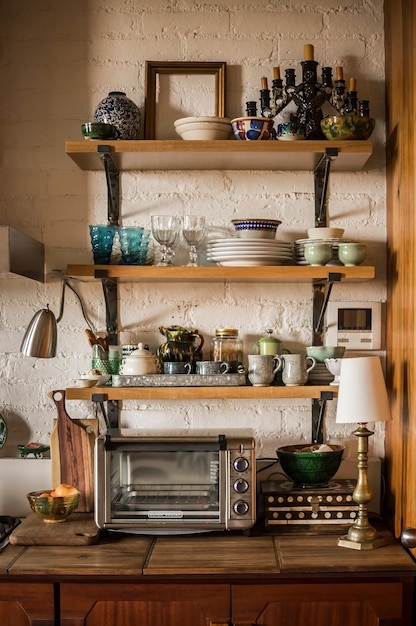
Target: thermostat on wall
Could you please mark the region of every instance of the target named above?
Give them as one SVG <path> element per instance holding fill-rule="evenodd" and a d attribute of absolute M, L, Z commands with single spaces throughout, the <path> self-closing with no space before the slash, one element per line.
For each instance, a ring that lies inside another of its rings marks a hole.
<path fill-rule="evenodd" d="M 334 346 L 338 345 L 343 346 L 347 349 L 360 350 L 376 350 L 381 349 L 381 302 L 330 302 L 328 304 L 326 314 L 326 344 L 330 346 Z"/>

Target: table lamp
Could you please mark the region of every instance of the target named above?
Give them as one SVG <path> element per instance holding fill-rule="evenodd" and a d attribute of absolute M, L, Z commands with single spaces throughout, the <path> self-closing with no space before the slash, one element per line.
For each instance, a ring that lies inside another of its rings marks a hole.
<path fill-rule="evenodd" d="M 386 541 L 369 523 L 367 509 L 367 504 L 373 499 L 368 479 L 368 438 L 374 433 L 367 429 L 367 422 L 386 421 L 391 419 L 388 396 L 380 359 L 377 355 L 368 357 L 344 358 L 341 364 L 336 419 L 336 423 L 351 423 L 358 422 L 358 427 L 352 434 L 357 437 L 358 446 L 358 477 L 352 498 L 358 505 L 358 516 L 346 535 L 338 538 L 338 545 L 359 550 L 369 550 L 385 545 Z"/>

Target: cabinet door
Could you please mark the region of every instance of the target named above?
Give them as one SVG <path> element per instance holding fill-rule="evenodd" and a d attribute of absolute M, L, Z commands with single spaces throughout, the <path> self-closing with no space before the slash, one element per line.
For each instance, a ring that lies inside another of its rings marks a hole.
<path fill-rule="evenodd" d="M 228 625 L 230 616 L 230 594 L 229 585 L 174 584 L 99 583 L 95 584 L 83 583 L 62 583 L 61 588 L 61 626 L 211 626 Z"/>
<path fill-rule="evenodd" d="M 256 586 L 250 587 L 239 585 L 232 588 L 232 622 L 234 626 L 288 626 L 355 626 L 359 625 L 376 626 L 383 624 L 390 626 L 412 626 L 411 614 L 412 580 L 409 578 L 409 586 L 401 581 L 387 582 L 344 582 L 336 583 L 326 582 L 303 584 L 287 584 Z"/>
<path fill-rule="evenodd" d="M 0 622 L 1 626 L 54 626 L 56 622 L 54 618 L 54 596 L 52 584 L 19 583 L 14 582 L 2 581 L 0 584 Z"/>

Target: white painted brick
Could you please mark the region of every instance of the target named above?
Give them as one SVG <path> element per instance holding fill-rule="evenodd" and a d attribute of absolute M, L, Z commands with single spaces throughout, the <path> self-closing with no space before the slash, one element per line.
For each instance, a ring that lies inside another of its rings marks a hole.
<path fill-rule="evenodd" d="M 121 0 L 114 0 L 109 7 L 100 0 L 57 5 L 51 0 L 34 3 L 17 0 L 5 6 L 0 27 L 3 79 L 9 88 L 2 94 L 0 172 L 2 221 L 45 241 L 48 281 L 45 285 L 21 278 L 0 278 L 0 365 L 3 374 L 0 384 L 0 408 L 14 424 L 7 454 L 14 454 L 17 438 L 47 440 L 57 411 L 47 394 L 50 390 L 68 387 L 89 362 L 91 352 L 84 336 L 85 323 L 75 296 L 67 291 L 63 320 L 59 323 L 58 357 L 50 360 L 25 359 L 18 353 L 24 330 L 34 312 L 48 303 L 54 312 L 59 310 L 60 284 L 52 269 L 65 269 L 67 263 L 91 263 L 88 224 L 106 222 L 107 198 L 103 172 L 82 172 L 64 152 L 65 139 L 81 139 L 80 124 L 91 119 L 97 104 L 110 90 L 121 89 L 140 107 L 144 120 L 145 60 L 227 61 L 227 115 L 243 115 L 246 100 L 258 99 L 261 76 L 272 78 L 272 66 L 295 67 L 300 79 L 304 43 L 313 43 L 318 64 L 343 65 L 346 76 L 356 75 L 360 94 L 370 96 L 372 113 L 377 119 L 374 154 L 364 172 L 332 173 L 329 191 L 330 220 L 344 227 L 347 236 L 368 241 L 368 258 L 376 264 L 377 281 L 333 286 L 333 299 L 385 299 L 385 189 L 384 66 L 382 0 L 376 0 L 371 6 L 352 0 L 321 0 L 317 3 L 304 3 L 288 10 L 284 2 L 218 0 L 197 10 L 193 1 L 183 0 L 180 5 L 153 0 L 127 5 Z M 210 338 L 221 324 L 237 326 L 247 351 L 252 351 L 266 327 L 271 326 L 287 348 L 301 352 L 311 340 L 311 286 L 282 284 L 172 284 L 168 283 L 120 285 L 120 327 L 155 348 L 164 341 L 158 326 L 176 323 L 199 329 L 206 337 L 205 351 L 209 354 Z M 300 172 L 175 172 L 130 172 L 121 176 L 123 222 L 150 226 L 150 215 L 159 212 L 207 212 L 210 222 L 210 236 L 228 233 L 233 215 L 277 215 L 282 222 L 277 235 L 291 240 L 305 236 L 306 228 L 313 224 L 314 190 L 312 174 Z M 123 404 L 122 425 L 145 429 L 218 432 L 228 428 L 253 428 L 259 454 L 271 456 L 279 444 L 310 439 L 310 401 L 129 402 Z M 76 282 L 87 310 L 97 327 L 103 327 L 105 315 L 101 284 Z M 70 401 L 69 415 L 83 417 L 94 411 L 91 403 Z M 184 245 L 177 252 L 177 260 L 187 258 Z"/>

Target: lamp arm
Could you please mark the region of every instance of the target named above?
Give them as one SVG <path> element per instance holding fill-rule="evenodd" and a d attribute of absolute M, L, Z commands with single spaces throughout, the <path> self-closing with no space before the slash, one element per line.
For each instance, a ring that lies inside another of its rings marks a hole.
<path fill-rule="evenodd" d="M 80 296 L 77 292 L 69 283 L 67 277 L 64 277 L 62 281 L 62 286 L 60 307 L 59 314 L 57 319 L 57 323 L 59 323 L 63 317 L 64 307 L 64 301 L 65 287 L 67 286 L 74 293 L 78 300 L 80 305 L 83 317 L 88 326 L 90 330 L 94 332 L 94 328 L 92 324 L 88 318 L 86 314 L 84 305 Z"/>

